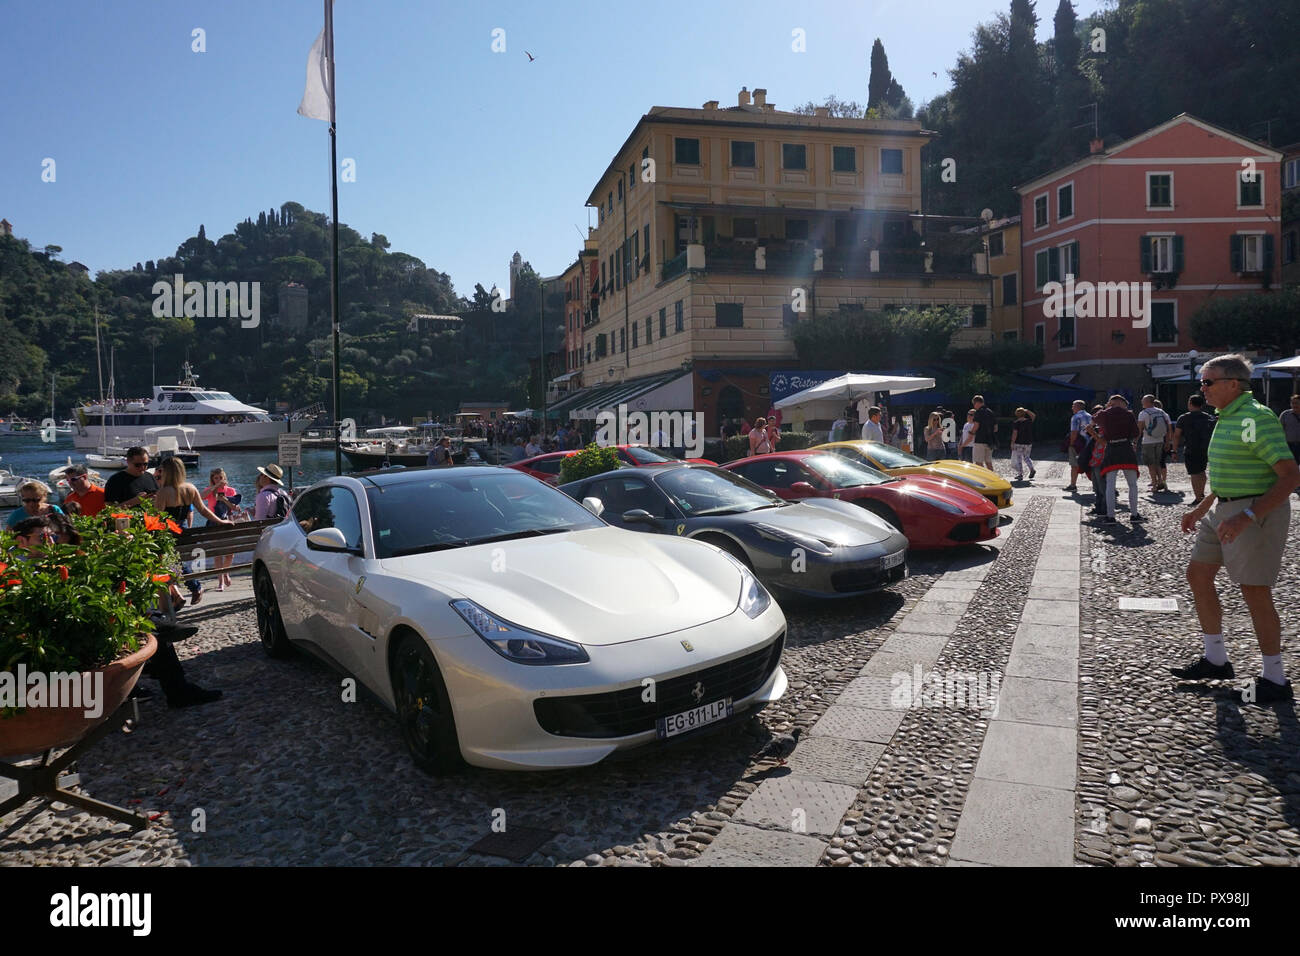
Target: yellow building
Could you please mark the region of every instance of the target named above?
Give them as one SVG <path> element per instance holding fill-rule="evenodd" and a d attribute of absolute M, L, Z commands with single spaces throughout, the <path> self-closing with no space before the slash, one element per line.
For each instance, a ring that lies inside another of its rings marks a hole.
<path fill-rule="evenodd" d="M 642 410 L 703 410 L 707 434 L 717 435 L 720 417 L 750 418 L 768 411 L 768 373 L 799 366 L 790 332 L 796 324 L 846 310 L 956 303 L 988 309 L 990 286 L 976 236 L 921 232 L 921 151 L 930 138 L 917 121 L 854 119 L 778 111 L 762 89 L 742 90 L 732 108 L 711 100 L 699 108 L 654 107 L 640 118 L 587 199 L 598 212 L 598 319 L 583 329 L 583 392 L 564 402 L 564 415 L 591 419 L 595 408 L 616 398 Z"/>
<path fill-rule="evenodd" d="M 990 222 L 986 232 L 993 301 L 990 324 L 994 340 L 1018 341 L 1023 338 L 1022 325 L 1020 267 L 1021 259 L 1020 236 L 1020 216 Z"/>

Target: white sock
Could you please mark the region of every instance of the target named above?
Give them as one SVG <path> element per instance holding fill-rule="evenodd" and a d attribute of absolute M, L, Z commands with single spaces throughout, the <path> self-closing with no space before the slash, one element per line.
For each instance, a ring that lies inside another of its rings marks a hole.
<path fill-rule="evenodd" d="M 1219 666 L 1226 664 L 1228 660 L 1222 634 L 1211 635 L 1203 633 L 1204 655 L 1211 665 Z"/>
<path fill-rule="evenodd" d="M 1285 684 L 1286 680 L 1281 654 L 1275 655 L 1262 655 L 1263 665 L 1261 676 L 1279 685 Z"/>

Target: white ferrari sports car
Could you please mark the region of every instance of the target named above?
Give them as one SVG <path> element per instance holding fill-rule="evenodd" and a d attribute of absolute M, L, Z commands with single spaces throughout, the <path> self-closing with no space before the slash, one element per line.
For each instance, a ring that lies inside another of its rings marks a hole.
<path fill-rule="evenodd" d="M 259 634 L 267 653 L 280 658 L 299 646 L 355 678 L 396 713 L 404 740 L 417 766 L 436 775 L 467 763 L 502 769 L 550 769 L 594 764 L 617 750 L 664 742 L 746 717 L 784 694 L 788 681 L 779 663 L 787 625 L 781 609 L 743 564 L 713 545 L 682 538 L 636 534 L 605 524 L 594 499 L 583 504 L 516 470 L 493 467 L 400 470 L 326 479 L 302 493 L 286 520 L 262 533 L 253 568 Z"/>

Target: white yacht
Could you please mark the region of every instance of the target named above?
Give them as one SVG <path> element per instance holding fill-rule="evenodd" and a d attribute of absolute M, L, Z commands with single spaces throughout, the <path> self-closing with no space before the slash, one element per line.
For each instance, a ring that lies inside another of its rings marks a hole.
<path fill-rule="evenodd" d="M 311 423 L 313 414 L 291 415 L 286 418 L 273 418 L 265 410 L 241 402 L 229 393 L 201 387 L 187 362 L 184 367 L 181 385 L 154 386 L 152 399 L 87 404 L 76 408 L 77 424 L 73 438 L 77 449 L 98 449 L 106 432 L 112 435 L 114 445 L 149 445 L 147 430 L 162 426 L 186 426 L 194 449 L 220 448 L 235 449 L 275 449 L 279 435 L 287 431 L 302 432 Z"/>

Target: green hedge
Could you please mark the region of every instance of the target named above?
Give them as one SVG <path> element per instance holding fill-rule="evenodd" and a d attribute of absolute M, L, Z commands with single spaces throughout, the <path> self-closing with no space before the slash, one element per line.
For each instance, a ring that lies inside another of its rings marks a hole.
<path fill-rule="evenodd" d="M 593 442 L 583 449 L 572 455 L 567 456 L 562 460 L 558 483 L 563 484 L 618 469 L 621 464 L 616 449 L 612 447 L 602 447 Z"/>
<path fill-rule="evenodd" d="M 777 451 L 790 451 L 807 449 L 817 442 L 813 434 L 802 431 L 781 431 L 779 437 Z M 720 462 L 727 462 L 749 457 L 749 450 L 748 435 L 727 438 Z"/>

